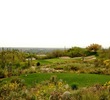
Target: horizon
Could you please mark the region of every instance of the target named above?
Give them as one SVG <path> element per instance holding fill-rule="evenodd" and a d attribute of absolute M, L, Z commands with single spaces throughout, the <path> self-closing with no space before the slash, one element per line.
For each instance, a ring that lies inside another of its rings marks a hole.
<path fill-rule="evenodd" d="M 102 45 L 102 47 L 106 48 L 110 47 L 110 40 L 108 35 L 110 34 L 110 16 L 109 12 L 110 6 L 110 1 L 108 0 L 105 1 L 101 0 L 94 0 L 90 1 L 86 0 L 79 0 L 75 1 L 71 0 L 70 1 L 62 0 L 58 0 L 54 1 L 50 0 L 42 0 L 38 1 L 34 0 L 33 1 L 27 0 L 21 0 L 17 1 L 13 0 L 7 0 L 5 1 L 0 1 L 0 47 L 25 47 L 56 48 L 65 48 L 63 47 L 70 48 L 76 46 L 81 47 L 85 47 L 90 45 L 91 44 L 96 43 Z"/>
<path fill-rule="evenodd" d="M 2 46 L 4 47 L 0 46 L 0 48 L 28 48 L 37 49 L 35 48 L 41 49 L 45 49 L 43 48 L 50 49 L 64 49 L 62 48 L 66 49 L 70 48 L 75 47 L 85 48 L 91 45 L 92 44 L 97 44 L 99 43 L 92 43 L 88 45 L 84 47 L 85 46 L 80 46 L 76 45 L 69 47 L 63 46 L 65 47 L 34 47 L 36 46 L 33 47 L 29 46 L 31 47 L 21 46 L 12 46 L 14 47 L 10 46 L 11 47 L 7 46 Z M 109 48 L 110 46 L 108 46 L 104 47 L 104 46 L 100 44 L 98 45 L 101 45 L 102 48 Z"/>

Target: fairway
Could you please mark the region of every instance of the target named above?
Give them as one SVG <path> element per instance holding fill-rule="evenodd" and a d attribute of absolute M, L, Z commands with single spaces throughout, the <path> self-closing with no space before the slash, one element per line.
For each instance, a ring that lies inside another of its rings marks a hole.
<path fill-rule="evenodd" d="M 32 84 L 36 82 L 37 83 L 39 83 L 46 80 L 49 80 L 51 76 L 55 75 L 55 77 L 56 75 L 58 80 L 61 79 L 70 85 L 73 83 L 77 83 L 79 87 L 84 87 L 91 86 L 97 84 L 102 84 L 102 85 L 106 82 L 110 81 L 110 76 L 108 75 L 104 75 L 90 74 L 82 74 L 68 73 L 37 73 L 33 74 L 28 74 L 27 76 L 25 75 L 21 75 L 20 78 L 24 79 L 26 83 L 26 84 L 31 86 Z"/>
<path fill-rule="evenodd" d="M 70 58 L 72 59 L 62 59 L 58 58 L 54 58 L 52 59 L 42 59 L 44 60 L 40 59 L 42 60 L 37 60 L 38 63 L 39 61 L 41 65 L 46 65 L 50 64 L 63 63 L 69 61 L 73 61 L 75 59 Z"/>

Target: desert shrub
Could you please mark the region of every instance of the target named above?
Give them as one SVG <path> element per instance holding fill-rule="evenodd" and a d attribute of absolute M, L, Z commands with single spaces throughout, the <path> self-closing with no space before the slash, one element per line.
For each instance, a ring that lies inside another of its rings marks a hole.
<path fill-rule="evenodd" d="M 78 92 L 74 92 L 72 95 L 72 100 L 83 100 L 82 93 L 82 91 L 76 91 Z"/>
<path fill-rule="evenodd" d="M 19 68 L 21 66 L 20 62 L 17 62 L 13 65 L 15 65 L 15 68 Z"/>
<path fill-rule="evenodd" d="M 95 86 L 83 88 L 74 92 L 73 92 L 72 96 L 72 100 L 110 100 L 109 92 L 106 87 L 99 85 L 95 85 Z"/>
<path fill-rule="evenodd" d="M 109 87 L 108 86 L 110 87 L 110 81 L 108 82 L 107 82 L 103 85 L 105 86 Z"/>
<path fill-rule="evenodd" d="M 71 67 L 67 65 L 63 66 L 65 68 L 62 68 L 66 71 L 70 71 L 71 69 Z"/>
<path fill-rule="evenodd" d="M 9 82 L 5 81 L 7 82 L 2 82 L 2 84 L 0 84 L 0 98 L 2 98 L 2 100 L 16 100 L 20 99 L 21 100 L 20 98 L 24 98 L 23 95 L 25 92 L 26 92 L 24 87 L 26 87 L 24 82 L 25 81 L 21 79 L 16 77 L 17 78 L 13 78 L 12 80 L 9 81 L 11 82 L 7 81 Z M 32 96 L 28 94 L 27 94 L 25 98 L 29 96 Z M 30 100 L 32 99 L 27 99 Z"/>
<path fill-rule="evenodd" d="M 98 70 L 94 70 L 96 71 L 95 74 L 103 74 L 103 70 L 99 69 L 96 69 Z"/>
<path fill-rule="evenodd" d="M 19 85 L 19 87 L 21 87 L 25 86 L 25 80 L 23 79 L 21 79 L 17 77 L 14 78 L 10 80 L 12 81 L 9 82 L 14 83 L 20 84 Z"/>
<path fill-rule="evenodd" d="M 80 65 L 82 64 L 78 63 L 68 63 L 70 64 L 66 64 L 62 65 L 64 69 L 65 70 L 71 71 L 69 70 L 78 71 L 79 70 L 81 66 Z"/>
<path fill-rule="evenodd" d="M 15 78 L 12 78 L 10 82 L 12 83 L 16 83 L 15 82 L 19 84 L 20 82 L 21 84 L 21 79 L 17 77 L 13 77 Z"/>
<path fill-rule="evenodd" d="M 88 72 L 91 74 L 106 74 L 103 69 L 99 68 L 96 69 L 96 68 L 92 69 Z"/>
<path fill-rule="evenodd" d="M 107 69 L 110 68 L 110 59 L 106 59 L 108 60 L 104 60 L 103 62 L 105 66 Z"/>
<path fill-rule="evenodd" d="M 19 70 L 20 69 L 15 69 L 17 70 L 13 70 L 12 75 L 13 76 L 19 76 L 20 75 Z"/>
<path fill-rule="evenodd" d="M 36 73 L 36 69 L 33 67 L 29 67 L 31 68 L 27 69 L 27 73 Z"/>
<path fill-rule="evenodd" d="M 24 86 L 19 85 L 21 84 L 23 80 L 16 77 L 17 78 L 13 78 L 10 82 L 2 81 L 1 80 L 0 87 L 0 100 L 110 100 L 110 95 L 109 97 L 110 91 L 110 82 L 107 82 L 103 85 L 97 84 L 90 87 L 83 88 L 79 88 L 78 90 L 78 84 L 73 82 L 71 85 L 71 89 L 67 83 L 62 80 L 61 79 L 56 81 L 56 84 L 54 84 L 54 81 L 47 80 L 38 84 L 36 82 L 35 86 L 28 88 L 24 85 Z M 52 77 L 54 77 L 53 75 Z"/>
<path fill-rule="evenodd" d="M 29 68 L 31 65 L 30 61 L 28 62 L 23 62 L 21 63 L 21 67 L 20 68 L 24 70 L 25 69 Z"/>
<path fill-rule="evenodd" d="M 50 96 L 49 99 L 50 100 L 60 100 L 61 96 L 61 91 L 53 91 Z"/>
<path fill-rule="evenodd" d="M 72 90 L 77 90 L 78 88 L 78 83 L 72 83 L 71 86 Z"/>
<path fill-rule="evenodd" d="M 110 98 L 108 94 L 109 93 L 102 93 L 99 98 L 99 100 L 110 100 Z"/>
<path fill-rule="evenodd" d="M 78 71 L 80 69 L 76 66 L 72 66 L 71 69 L 72 70 L 74 71 Z"/>
<path fill-rule="evenodd" d="M 40 66 L 40 62 L 38 62 L 37 61 L 36 66 Z"/>
<path fill-rule="evenodd" d="M 79 71 L 79 73 L 86 73 L 86 71 L 82 69 L 82 70 Z"/>
<path fill-rule="evenodd" d="M 36 84 L 36 85 L 33 91 L 32 92 L 36 97 L 36 99 L 41 100 L 60 100 L 61 96 L 61 94 L 62 96 L 65 91 L 69 91 L 70 90 L 69 85 L 66 85 L 68 84 L 62 81 L 64 80 L 60 80 L 62 79 L 56 81 L 56 76 L 53 76 L 49 79 L 51 80 L 44 81 L 39 84 Z"/>
<path fill-rule="evenodd" d="M 50 77 L 50 82 L 52 82 L 56 84 L 57 80 L 57 76 L 54 75 Z"/>
<path fill-rule="evenodd" d="M 92 60 L 94 61 L 92 62 L 95 68 L 96 67 L 104 67 L 104 64 L 102 59 L 94 59 L 96 60 Z"/>
<path fill-rule="evenodd" d="M 0 78 L 4 78 L 5 77 L 4 72 L 5 71 L 0 70 Z"/>

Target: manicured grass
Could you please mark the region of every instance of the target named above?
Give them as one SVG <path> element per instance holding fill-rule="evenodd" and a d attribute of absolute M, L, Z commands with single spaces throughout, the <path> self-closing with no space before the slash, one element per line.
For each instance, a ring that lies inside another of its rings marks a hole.
<path fill-rule="evenodd" d="M 58 58 L 54 58 L 52 59 L 48 59 L 38 60 L 35 62 L 40 62 L 41 65 L 53 64 L 58 63 L 63 63 L 69 61 L 73 61 L 74 59 L 73 58 L 69 59 L 64 59 Z"/>
<path fill-rule="evenodd" d="M 76 57 L 72 58 L 68 58 L 70 59 L 66 58 L 68 59 L 58 58 L 46 59 L 36 60 L 36 62 L 40 62 L 41 65 L 53 64 L 54 62 L 54 64 L 57 63 L 61 63 L 75 61 L 79 61 L 83 58 L 81 57 Z M 90 61 L 90 58 L 95 58 L 95 56 L 89 56 L 84 58 L 87 60 L 88 58 Z"/>
<path fill-rule="evenodd" d="M 53 63 L 52 62 L 48 60 L 38 60 L 35 62 L 40 62 L 41 65 L 45 65 Z"/>
<path fill-rule="evenodd" d="M 91 86 L 95 84 L 102 84 L 102 85 L 106 82 L 110 81 L 110 76 L 108 75 L 104 75 L 90 74 L 81 74 L 67 73 L 37 73 L 35 74 L 28 74 L 27 76 L 25 75 L 21 75 L 20 78 L 24 79 L 27 85 L 31 85 L 35 82 L 40 83 L 42 81 L 49 80 L 51 76 L 56 75 L 58 79 L 61 79 L 70 85 L 72 84 L 70 83 L 77 83 L 79 87 L 84 87 Z"/>

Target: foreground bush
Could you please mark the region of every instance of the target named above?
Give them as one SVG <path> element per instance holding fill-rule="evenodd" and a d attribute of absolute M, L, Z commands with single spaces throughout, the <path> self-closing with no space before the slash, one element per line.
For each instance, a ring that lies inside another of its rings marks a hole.
<path fill-rule="evenodd" d="M 109 83 L 107 83 L 103 86 L 99 84 L 97 84 L 91 87 L 85 88 L 84 88 L 73 93 L 72 98 L 72 100 L 110 100 L 110 86 L 109 88 L 107 84 Z"/>
<path fill-rule="evenodd" d="M 110 100 L 110 82 L 107 82 L 103 85 L 98 84 L 94 85 L 91 87 L 79 88 L 77 83 L 72 82 L 71 87 L 65 82 L 62 79 L 58 80 L 56 76 L 52 76 L 50 79 L 50 80 L 43 81 L 39 84 L 40 83 L 35 83 L 34 86 L 28 87 L 25 84 L 25 80 L 23 80 L 19 78 L 13 78 L 10 82 L 4 81 L 0 81 L 0 100 Z"/>
<path fill-rule="evenodd" d="M 22 79 L 20 79 L 16 77 L 16 78 L 13 79 L 9 82 L 5 81 L 7 82 L 2 82 L 0 85 L 1 86 L 0 89 L 0 100 L 32 100 L 33 96 L 33 95 L 30 94 L 28 88 L 27 90 L 24 82 L 26 82 Z"/>

